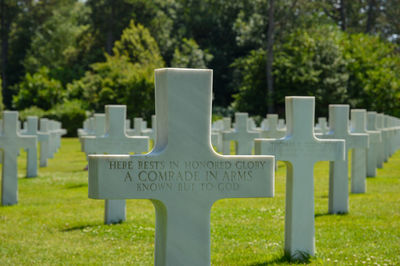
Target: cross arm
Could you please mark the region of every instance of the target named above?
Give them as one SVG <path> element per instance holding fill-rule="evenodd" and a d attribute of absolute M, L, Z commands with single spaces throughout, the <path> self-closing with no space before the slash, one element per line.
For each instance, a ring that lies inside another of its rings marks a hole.
<path fill-rule="evenodd" d="M 188 158 L 175 160 L 165 155 L 89 155 L 89 197 L 97 199 L 154 199 L 161 200 L 173 197 L 183 198 L 204 195 L 214 201 L 223 198 L 244 197 L 272 197 L 274 193 L 274 158 L 270 156 L 220 156 L 215 154 L 210 158 Z"/>
<path fill-rule="evenodd" d="M 379 131 L 367 131 L 368 135 L 369 135 L 370 143 L 378 143 L 382 141 L 382 139 L 381 132 Z"/>
<path fill-rule="evenodd" d="M 368 134 L 362 133 L 352 133 L 348 138 L 346 142 L 346 144 L 348 147 L 348 149 L 355 148 L 368 148 L 369 146 L 369 138 Z"/>
<path fill-rule="evenodd" d="M 286 138 L 277 140 L 275 139 L 255 139 L 255 154 L 271 155 L 275 155 L 277 160 L 288 161 L 293 161 L 299 158 L 304 157 L 313 162 L 320 161 L 341 161 L 345 159 L 345 140 L 334 140 L 332 139 L 322 140 L 315 138 L 308 141 L 295 141 L 286 137 Z"/>
<path fill-rule="evenodd" d="M 234 140 L 238 133 L 236 131 L 232 130 L 233 131 L 226 131 L 222 133 L 223 139 L 224 140 Z"/>
<path fill-rule="evenodd" d="M 31 136 L 25 135 L 23 136 L 19 136 L 19 140 L 20 148 L 36 148 L 37 146 L 37 136 Z"/>

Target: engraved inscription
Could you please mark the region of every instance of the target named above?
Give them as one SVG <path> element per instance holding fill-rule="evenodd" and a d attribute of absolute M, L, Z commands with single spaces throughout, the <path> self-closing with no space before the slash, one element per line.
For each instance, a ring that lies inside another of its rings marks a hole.
<path fill-rule="evenodd" d="M 117 174 L 112 176 L 120 179 L 125 183 L 130 184 L 134 184 L 134 189 L 139 192 L 152 191 L 152 192 L 161 191 L 187 192 L 202 191 L 235 191 L 240 189 L 241 184 L 253 181 L 254 174 L 254 170 L 262 169 L 267 166 L 265 161 L 245 161 L 239 160 L 235 162 L 225 161 L 215 161 L 211 160 L 205 161 L 177 161 L 173 160 L 169 161 L 152 160 L 147 158 L 144 160 L 133 160 L 129 161 L 121 160 L 108 160 L 107 168 Z"/>

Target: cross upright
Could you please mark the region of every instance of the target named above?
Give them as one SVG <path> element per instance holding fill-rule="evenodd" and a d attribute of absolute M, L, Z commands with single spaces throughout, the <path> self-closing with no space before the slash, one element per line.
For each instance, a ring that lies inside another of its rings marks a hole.
<path fill-rule="evenodd" d="M 228 140 L 224 140 L 223 138 L 223 134 L 224 132 L 228 132 L 232 130 L 231 127 L 231 117 L 224 117 L 222 121 L 222 129 L 220 133 L 222 141 L 222 148 L 220 152 L 224 155 L 230 155 L 230 141 Z"/>
<path fill-rule="evenodd" d="M 231 131 L 227 132 L 223 132 L 223 141 L 235 141 L 236 151 L 236 155 L 251 155 L 253 147 L 254 139 L 260 136 L 259 132 L 251 131 L 248 130 L 248 113 L 235 113 L 235 128 Z"/>
<path fill-rule="evenodd" d="M 357 147 L 353 149 L 352 155 L 351 166 L 351 193 L 366 193 L 366 179 L 367 173 L 366 175 L 367 152 L 368 147 L 362 148 Z M 351 109 L 351 133 L 367 133 L 369 141 L 370 143 L 370 135 L 366 129 L 366 110 L 362 109 Z"/>
<path fill-rule="evenodd" d="M 348 177 L 348 153 L 350 149 L 359 148 L 368 148 L 368 135 L 364 133 L 350 133 L 349 128 L 349 105 L 343 105 L 337 104 L 335 105 L 329 105 L 329 119 L 330 131 L 325 135 L 319 136 L 320 138 L 331 139 L 344 139 L 346 142 L 345 161 L 338 161 L 330 162 L 329 173 L 329 213 L 335 214 L 336 213 L 348 213 L 349 209 L 349 200 Z"/>
<path fill-rule="evenodd" d="M 37 136 L 23 136 L 18 133 L 18 111 L 3 111 L 3 118 L 2 133 L 0 136 L 0 147 L 3 151 L 2 172 L 2 205 L 13 205 L 18 203 L 18 191 L 17 158 L 18 151 L 22 148 L 26 149 L 29 148 L 33 148 L 37 146 Z"/>
<path fill-rule="evenodd" d="M 151 199 L 155 207 L 156 213 L 155 254 L 155 265 L 210 265 L 210 210 L 215 201 L 224 198 L 273 197 L 274 187 L 274 175 L 273 170 L 274 160 L 273 156 L 221 156 L 212 149 L 210 137 L 211 129 L 212 70 L 190 69 L 158 69 L 155 73 L 155 87 L 157 126 L 157 138 L 155 148 L 148 155 L 89 155 L 89 197 L 100 199 L 121 199 L 125 198 L 144 199 Z"/>
<path fill-rule="evenodd" d="M 325 133 L 329 132 L 329 128 L 327 123 L 327 119 L 324 117 L 319 117 L 318 119 L 318 123 L 316 127 L 315 126 L 315 131 L 316 133 L 327 134 Z"/>
<path fill-rule="evenodd" d="M 40 144 L 40 157 L 44 156 L 48 156 L 46 155 L 42 155 L 47 152 L 46 151 L 42 144 L 45 140 L 48 144 L 48 134 L 46 135 L 40 134 L 38 131 L 38 118 L 35 116 L 29 116 L 27 117 L 26 126 L 26 130 L 21 134 L 26 135 L 30 135 L 37 136 L 38 140 Z M 37 175 L 37 150 L 35 149 L 27 149 L 27 177 L 36 177 Z M 43 148 L 43 152 L 42 154 L 42 150 Z"/>
<path fill-rule="evenodd" d="M 144 136 L 127 136 L 125 123 L 126 121 L 126 105 L 105 105 L 105 119 L 106 127 L 105 134 L 101 136 L 91 137 L 83 137 L 84 149 L 87 154 L 128 154 L 132 152 L 139 153 L 148 152 L 148 137 Z M 104 220 L 105 224 L 118 223 L 126 220 L 126 203 L 124 199 L 110 199 L 105 200 L 105 213 Z"/>
<path fill-rule="evenodd" d="M 378 146 L 377 161 L 377 167 L 379 168 L 383 168 L 384 158 L 384 148 L 386 144 L 386 135 L 383 129 L 383 114 L 379 113 L 377 113 L 376 116 L 376 124 L 377 130 L 379 130 L 381 132 L 382 140 L 381 144 Z"/>
<path fill-rule="evenodd" d="M 144 136 L 148 136 L 150 140 L 154 143 L 156 135 L 156 117 L 157 116 L 153 115 L 151 117 L 151 128 L 149 128 L 143 131 L 142 134 Z"/>
<path fill-rule="evenodd" d="M 280 129 L 285 130 L 286 132 L 286 127 L 285 120 L 283 119 L 278 119 L 278 123 L 277 128 Z"/>
<path fill-rule="evenodd" d="M 49 134 L 49 145 L 48 158 L 53 158 L 55 153 L 57 150 L 57 132 L 54 128 L 54 124 L 52 120 L 46 118 L 42 120 L 45 122 L 43 122 L 48 130 Z M 82 144 L 82 148 L 83 150 L 83 146 Z M 89 131 L 92 132 L 92 131 L 93 130 Z"/>
<path fill-rule="evenodd" d="M 58 140 L 59 134 L 56 128 L 55 121 L 51 120 L 48 120 L 48 125 L 50 132 L 50 152 L 49 157 L 53 159 L 54 155 L 57 151 L 59 143 L 59 138 Z M 89 134 L 92 134 L 93 131 L 92 126 L 92 119 L 90 119 L 90 125 L 91 131 L 90 129 Z"/>
<path fill-rule="evenodd" d="M 40 129 L 38 133 L 37 133 L 40 146 L 40 167 L 44 167 L 47 166 L 47 159 L 49 158 L 50 140 L 50 134 L 48 128 L 48 119 L 44 118 L 39 119 Z"/>
<path fill-rule="evenodd" d="M 264 154 L 275 155 L 276 160 L 285 161 L 287 166 L 286 187 L 285 242 L 285 252 L 296 258 L 300 258 L 305 253 L 314 255 L 315 251 L 314 206 L 314 181 L 313 174 L 314 164 L 318 161 L 344 161 L 344 155 L 345 145 L 343 140 L 321 140 L 316 138 L 314 134 L 314 123 L 315 101 L 315 97 L 285 97 L 287 129 L 286 136 L 281 139 L 255 139 L 255 150 L 256 154 Z"/>
<path fill-rule="evenodd" d="M 383 127 L 382 132 L 385 136 L 386 141 L 384 147 L 384 162 L 387 162 L 390 156 L 390 148 L 392 144 L 392 132 L 393 132 L 389 125 L 389 116 L 384 114 L 382 115 L 383 123 Z"/>
<path fill-rule="evenodd" d="M 267 114 L 267 123 L 268 127 L 266 128 L 262 128 L 261 133 L 261 138 L 266 138 L 279 139 L 285 136 L 286 134 L 286 130 L 284 129 L 279 129 L 278 126 L 278 115 L 276 114 Z"/>
<path fill-rule="evenodd" d="M 130 136 L 141 136 L 143 125 L 143 119 L 140 117 L 136 117 L 134 118 L 133 129 L 127 130 L 127 134 Z"/>
<path fill-rule="evenodd" d="M 100 137 L 104 135 L 106 133 L 105 128 L 105 114 L 95 113 L 93 117 L 93 135 L 89 136 L 83 136 L 82 139 L 82 144 L 83 148 L 82 149 L 86 154 L 87 157 L 90 154 L 96 154 L 97 147 L 93 145 L 93 139 L 96 139 L 96 137 Z M 91 144 L 88 144 L 86 143 L 90 143 Z M 92 141 L 92 143 L 89 142 Z M 85 141 L 86 145 L 85 147 Z"/>
<path fill-rule="evenodd" d="M 378 158 L 379 146 L 381 145 L 382 141 L 382 137 L 381 133 L 382 132 L 377 129 L 376 117 L 377 113 L 373 111 L 368 111 L 367 114 L 367 131 L 369 134 L 372 133 L 372 137 L 370 134 L 371 141 L 370 139 L 370 146 L 367 151 L 367 176 L 370 177 L 375 177 L 376 175 L 376 169 L 378 165 Z"/>
<path fill-rule="evenodd" d="M 389 146 L 389 156 L 391 156 L 396 152 L 397 148 L 397 140 L 398 128 L 396 128 L 395 120 L 394 120 L 395 118 L 389 115 L 386 116 L 387 122 L 387 124 L 391 133 L 391 138 Z"/>

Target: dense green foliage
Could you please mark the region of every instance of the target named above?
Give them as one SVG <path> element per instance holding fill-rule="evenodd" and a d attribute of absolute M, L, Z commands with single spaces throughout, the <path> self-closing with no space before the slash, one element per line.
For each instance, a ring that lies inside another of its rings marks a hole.
<path fill-rule="evenodd" d="M 127 219 L 124 223 L 112 225 L 104 225 L 104 200 L 88 199 L 88 172 L 83 170 L 87 163 L 85 154 L 81 152 L 78 139 L 62 139 L 60 151 L 48 163 L 47 167 L 39 168 L 39 176 L 35 178 L 24 178 L 26 169 L 26 153 L 22 151 L 18 159 L 19 173 L 19 200 L 18 205 L 0 208 L 0 265 L 56 265 L 61 263 L 71 265 L 154 265 L 155 210 L 150 200 L 127 200 Z M 315 165 L 314 177 L 315 191 L 315 230 L 316 256 L 312 258 L 310 265 L 400 265 L 400 215 L 399 211 L 400 207 L 400 152 L 398 152 L 378 171 L 377 178 L 367 178 L 367 193 L 349 195 L 350 212 L 346 215 L 328 215 L 328 193 L 329 189 L 328 162 L 320 162 Z M 275 180 L 275 196 L 271 198 L 227 199 L 217 201 L 212 207 L 210 216 L 211 242 L 211 265 L 292 265 L 283 254 L 285 205 L 285 182 L 286 168 L 283 163 L 279 162 Z"/>
<path fill-rule="evenodd" d="M 349 101 L 353 107 L 362 108 L 366 108 L 399 116 L 400 114 L 400 57 L 394 45 L 383 41 L 377 37 L 360 34 L 352 34 L 343 43 L 345 56 L 348 60 L 348 65 L 349 81 L 348 85 Z"/>
<path fill-rule="evenodd" d="M 400 70 L 399 57 L 391 44 L 374 37 L 363 34 L 346 34 L 332 27 L 317 27 L 293 32 L 288 36 L 283 44 L 275 48 L 274 72 L 276 93 L 273 98 L 280 112 L 284 113 L 284 96 L 316 96 L 316 111 L 318 116 L 327 116 L 327 104 L 349 103 L 352 108 L 364 108 L 397 115 L 400 109 Z M 267 101 L 265 67 L 265 50 L 253 50 L 248 56 L 237 59 L 233 65 L 236 70 L 233 82 L 239 85 L 239 92 L 235 95 L 234 108 L 243 111 L 247 111 L 253 114 L 262 114 L 267 113 Z"/>
<path fill-rule="evenodd" d="M 129 28 L 125 29 L 122 35 L 121 40 L 116 42 L 113 50 L 114 56 L 106 55 L 106 61 L 97 63 L 91 65 L 92 70 L 87 72 L 82 79 L 75 81 L 68 88 L 69 98 L 78 98 L 84 101 L 87 109 L 99 112 L 104 112 L 104 105 L 109 104 L 127 104 L 128 117 L 139 116 L 149 118 L 154 112 L 154 69 L 163 67 L 164 63 L 160 55 L 157 44 L 151 36 L 146 28 L 139 24 L 136 26 L 132 20 Z"/>
<path fill-rule="evenodd" d="M 47 110 L 58 104 L 75 99 L 83 100 L 85 109 L 91 112 L 103 111 L 103 105 L 109 103 L 128 104 L 129 116 L 147 116 L 153 112 L 154 99 L 152 95 L 154 68 L 166 66 L 173 67 L 210 68 L 214 69 L 214 109 L 223 114 L 238 110 L 264 116 L 270 106 L 274 106 L 278 113 L 283 113 L 284 95 L 315 95 L 317 99 L 317 114 L 326 115 L 328 103 L 349 103 L 352 107 L 372 109 L 396 115 L 400 114 L 399 97 L 400 23 L 398 19 L 400 0 L 353 1 L 261 0 L 240 0 L 236 1 L 214 0 L 195 1 L 189 0 L 36 0 L 4 0 L 0 6 L 1 75 L 5 107 L 21 110 L 34 106 Z M 67 91 L 67 98 L 62 94 L 55 100 L 51 97 L 45 101 L 31 99 L 47 90 L 53 81 L 57 90 Z M 33 78 L 35 86 L 26 83 Z"/>
<path fill-rule="evenodd" d="M 19 83 L 14 86 L 14 90 L 18 92 L 13 99 L 13 105 L 17 110 L 21 110 L 32 106 L 36 106 L 42 109 L 47 110 L 51 109 L 55 105 L 62 102 L 65 97 L 65 91 L 60 81 L 50 77 L 49 74 L 50 70 L 46 67 L 41 67 L 39 71 L 33 74 L 27 73 L 24 79 Z"/>
<path fill-rule="evenodd" d="M 87 115 L 80 100 L 74 100 L 70 101 L 65 101 L 64 103 L 56 105 L 44 115 L 48 118 L 62 122 L 62 127 L 67 130 L 67 137 L 72 136 L 76 136 L 77 132 L 77 129 L 82 127 L 83 122 L 87 117 Z"/>

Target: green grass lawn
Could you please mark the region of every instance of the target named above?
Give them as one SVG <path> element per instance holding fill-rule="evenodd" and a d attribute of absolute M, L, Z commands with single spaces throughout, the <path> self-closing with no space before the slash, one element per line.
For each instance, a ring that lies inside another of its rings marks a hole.
<path fill-rule="evenodd" d="M 63 264 L 117 264 L 152 265 L 154 253 L 154 233 L 155 213 L 151 202 L 147 200 L 127 200 L 127 221 L 121 224 L 111 225 L 103 225 L 104 201 L 88 199 L 87 172 L 83 170 L 86 165 L 85 155 L 80 150 L 80 144 L 76 138 L 63 139 L 61 148 L 54 158 L 49 160 L 48 167 L 39 169 L 39 177 L 25 179 L 25 151 L 19 158 L 19 205 L 4 207 L 0 206 L 0 265 Z M 366 194 L 350 195 L 350 213 L 346 215 L 328 215 L 328 162 L 317 163 L 315 168 L 316 256 L 312 258 L 310 264 L 365 264 L 396 265 L 400 264 L 400 150 L 378 172 L 377 178 L 368 178 Z M 289 264 L 283 253 L 285 202 L 285 165 L 280 162 L 275 181 L 276 187 L 275 198 L 255 199 L 232 199 L 220 200 L 214 204 L 211 214 L 211 247 L 212 265 L 254 265 Z"/>

